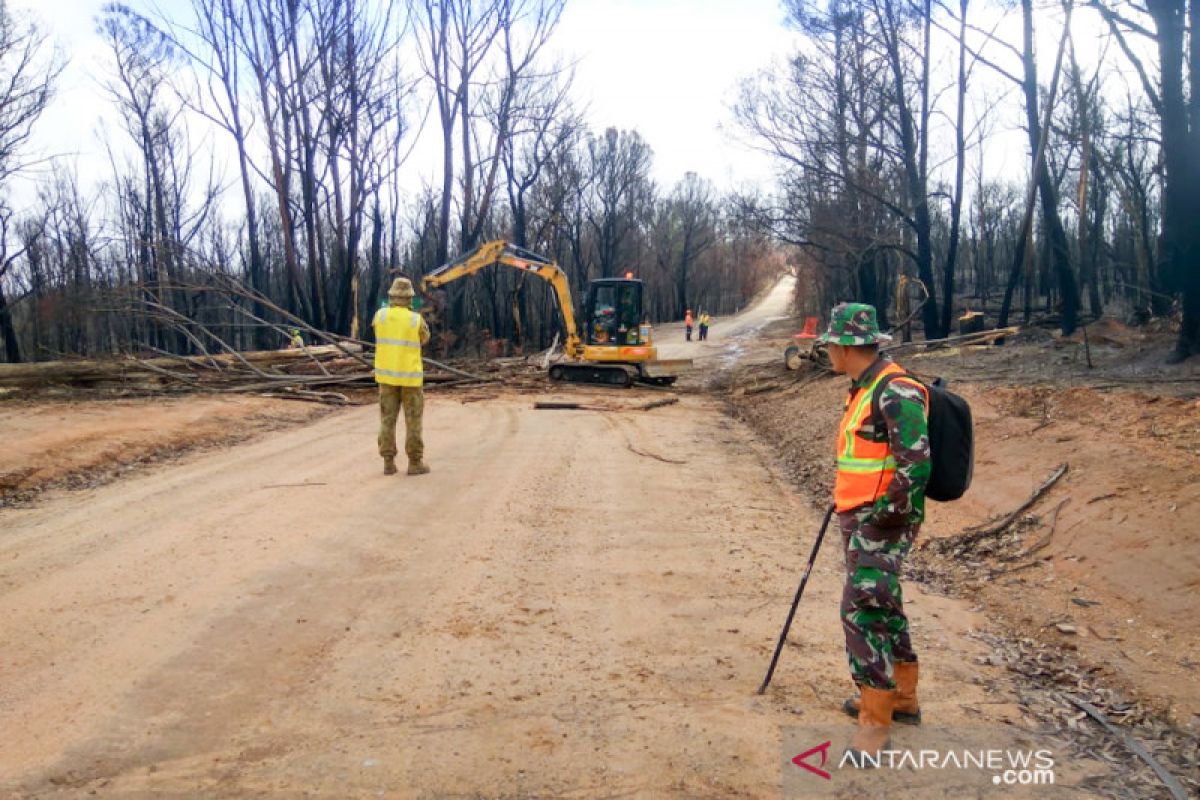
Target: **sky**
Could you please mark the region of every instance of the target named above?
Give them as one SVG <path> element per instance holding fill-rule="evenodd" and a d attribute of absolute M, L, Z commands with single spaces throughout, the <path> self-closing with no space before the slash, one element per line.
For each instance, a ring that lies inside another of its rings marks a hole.
<path fill-rule="evenodd" d="M 730 110 L 742 80 L 783 60 L 801 45 L 800 37 L 785 26 L 780 0 L 569 0 L 547 55 L 575 64 L 574 101 L 586 109 L 588 125 L 597 133 L 608 127 L 637 130 L 654 152 L 652 177 L 666 192 L 690 170 L 712 181 L 720 192 L 771 187 L 773 171 L 769 158 L 741 142 Z M 66 155 L 88 189 L 111 173 L 105 141 L 124 141 L 102 82 L 109 68 L 105 45 L 95 32 L 96 18 L 107 0 L 8 0 L 11 9 L 34 14 L 69 59 L 56 99 L 38 126 L 34 147 L 40 155 Z M 1029 153 L 1019 95 L 1011 84 L 980 65 L 972 76 L 970 120 L 987 113 L 989 140 L 968 158 L 972 170 L 981 164 L 988 176 L 1023 182 L 1028 174 Z M 431 117 L 401 175 L 404 188 L 414 195 L 423 184 L 440 185 L 440 140 Z M 1102 49 L 1102 26 L 1093 11 L 1081 9 L 1075 15 L 1071 29 L 1083 68 L 1089 74 Z M 1043 81 L 1049 77 L 1062 14 L 1050 5 L 1038 16 L 1038 51 Z M 1011 12 L 1001 20 L 993 3 L 976 3 L 971 18 L 1009 42 L 1020 42 L 1020 14 Z M 191 0 L 123 0 L 134 8 L 181 20 L 191 19 Z M 954 96 L 946 91 L 940 98 L 941 111 L 935 118 L 935 160 L 950 149 L 948 122 Z M 1136 81 L 1113 51 L 1105 91 L 1122 95 Z M 199 145 L 218 155 L 226 181 L 233 176 L 232 144 L 221 134 Z M 934 70 L 948 89 L 955 71 L 953 48 L 946 46 Z M 11 188 L 13 204 L 19 208 L 34 199 L 36 174 Z M 1012 54 L 992 47 L 988 54 L 1013 70 L 1020 69 Z M 415 53 L 408 58 L 410 71 L 418 68 Z M 936 169 L 944 179 L 950 164 L 943 163 Z"/>
<path fill-rule="evenodd" d="M 654 151 L 653 178 L 667 189 L 691 170 L 713 181 L 720 191 L 771 182 L 771 166 L 767 159 L 725 132 L 733 127 L 730 108 L 741 80 L 791 51 L 795 38 L 783 25 L 783 12 L 777 0 L 569 0 L 551 44 L 558 55 L 577 64 L 573 96 L 586 110 L 590 127 L 598 132 L 610 126 L 638 130 Z M 9 0 L 10 8 L 34 13 L 69 60 L 57 97 L 36 130 L 35 148 L 43 154 L 69 154 L 85 184 L 93 184 L 110 169 L 102 131 L 107 124 L 112 139 L 120 140 L 101 82 L 105 68 L 105 47 L 95 31 L 95 20 L 106 0 Z M 438 184 L 440 158 L 434 130 L 415 147 L 406 172 L 406 181 L 414 191 L 422 181 Z M 190 0 L 124 0 L 139 11 L 156 6 L 166 16 L 188 19 Z M 30 182 L 16 188 L 16 200 L 31 196 Z"/>

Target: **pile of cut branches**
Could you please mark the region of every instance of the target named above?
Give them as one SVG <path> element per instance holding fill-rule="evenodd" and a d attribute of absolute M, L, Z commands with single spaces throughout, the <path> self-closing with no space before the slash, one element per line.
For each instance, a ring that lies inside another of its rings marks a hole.
<path fill-rule="evenodd" d="M 367 388 L 374 384 L 370 358 L 361 343 L 344 341 L 336 344 L 272 351 L 227 352 L 185 356 L 167 354 L 153 357 L 130 353 L 114 359 L 55 361 L 26 364 L 0 365 L 0 388 L 34 390 L 61 387 L 80 389 L 117 389 L 144 393 L 182 391 L 252 393 L 345 405 L 350 399 L 335 388 Z M 425 383 L 435 386 L 459 385 L 493 380 L 427 359 Z"/>
<path fill-rule="evenodd" d="M 339 404 L 351 402 L 339 389 L 374 386 L 372 343 L 319 330 L 233 279 L 214 276 L 214 283 L 203 285 L 182 284 L 170 287 L 174 297 L 186 297 L 196 313 L 185 313 L 159 300 L 163 289 L 120 298 L 120 311 L 136 318 L 159 341 L 170 341 L 183 355 L 143 341 L 138 348 L 108 359 L 59 361 L 0 365 L 0 389 L 37 390 L 51 388 L 115 389 L 148 393 L 176 391 L 251 392 L 285 398 Z M 425 357 L 425 384 L 433 386 L 453 386 L 497 380 L 492 376 L 483 376 Z M 269 338 L 291 340 L 295 329 L 307 344 L 282 350 L 240 350 L 230 342 L 251 340 L 265 328 Z"/>

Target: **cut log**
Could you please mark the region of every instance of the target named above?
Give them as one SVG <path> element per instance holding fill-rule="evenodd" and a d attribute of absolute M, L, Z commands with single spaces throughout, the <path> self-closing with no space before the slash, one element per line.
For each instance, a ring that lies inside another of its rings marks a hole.
<path fill-rule="evenodd" d="M 163 371 L 177 374 L 181 368 L 190 368 L 218 373 L 222 369 L 238 368 L 247 363 L 259 368 L 311 362 L 312 358 L 325 359 L 346 358 L 342 348 L 330 345 L 325 346 L 273 351 L 251 351 L 235 355 L 225 354 L 206 356 L 169 356 L 146 359 L 122 358 L 99 360 L 67 360 L 0 365 L 0 387 L 15 388 L 36 388 L 50 386 L 87 386 L 99 383 L 136 383 L 145 381 L 153 375 L 163 376 Z M 359 345 L 344 345 L 346 347 L 361 351 Z"/>
<path fill-rule="evenodd" d="M 883 352 L 891 352 L 903 349 L 934 349 L 953 345 L 992 344 L 999 339 L 1018 334 L 1020 330 L 1019 326 L 1005 328 L 986 331 L 931 340 L 900 343 L 882 348 Z"/>

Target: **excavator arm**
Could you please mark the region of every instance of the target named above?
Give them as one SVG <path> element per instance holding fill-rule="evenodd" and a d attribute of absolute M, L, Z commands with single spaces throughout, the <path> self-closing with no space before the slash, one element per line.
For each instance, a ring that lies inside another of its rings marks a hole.
<path fill-rule="evenodd" d="M 458 279 L 476 273 L 493 264 L 500 264 L 531 273 L 548 282 L 553 287 L 566 330 L 565 351 L 570 358 L 580 358 L 583 351 L 583 344 L 577 329 L 573 304 L 566 274 L 556 263 L 503 240 L 493 240 L 479 246 L 455 260 L 438 268 L 421 279 L 421 287 L 423 292 L 438 288 Z"/>

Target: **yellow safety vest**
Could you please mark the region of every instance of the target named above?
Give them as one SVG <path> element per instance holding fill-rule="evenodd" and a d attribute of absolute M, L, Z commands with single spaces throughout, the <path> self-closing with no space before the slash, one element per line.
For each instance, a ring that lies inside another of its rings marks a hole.
<path fill-rule="evenodd" d="M 377 383 L 399 386 L 418 387 L 423 385 L 423 368 L 420 337 L 421 318 L 418 313 L 404 307 L 389 307 L 378 310 L 373 321 L 376 340 L 374 367 L 375 379 Z"/>

